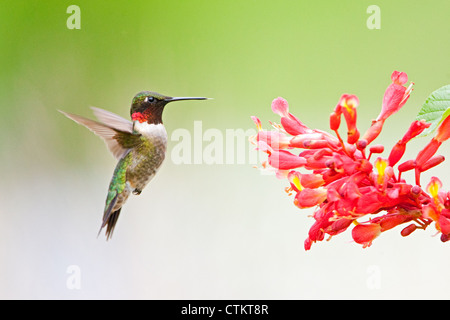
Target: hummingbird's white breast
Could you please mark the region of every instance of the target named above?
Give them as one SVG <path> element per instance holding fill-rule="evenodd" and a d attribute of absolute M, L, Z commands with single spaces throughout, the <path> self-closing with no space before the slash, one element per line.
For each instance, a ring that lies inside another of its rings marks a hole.
<path fill-rule="evenodd" d="M 164 146 L 164 150 L 167 145 L 167 133 L 163 124 L 151 124 L 144 122 L 134 121 L 134 130 L 138 132 L 148 139 L 156 146 Z"/>

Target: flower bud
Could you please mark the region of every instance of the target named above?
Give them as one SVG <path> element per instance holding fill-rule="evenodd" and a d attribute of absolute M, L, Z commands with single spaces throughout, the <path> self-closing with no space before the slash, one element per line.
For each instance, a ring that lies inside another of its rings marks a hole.
<path fill-rule="evenodd" d="M 389 164 L 390 166 L 394 166 L 401 158 L 404 155 L 406 147 L 406 144 L 405 144 L 400 141 L 393 147 L 390 154 L 388 158 Z"/>
<path fill-rule="evenodd" d="M 417 226 L 414 224 L 410 224 L 401 231 L 401 235 L 404 237 L 408 236 L 409 235 L 416 230 Z"/>
<path fill-rule="evenodd" d="M 420 171 L 423 172 L 432 168 L 438 165 L 444 161 L 445 159 L 445 157 L 441 155 L 436 155 L 438 156 L 434 156 L 420 167 Z"/>
<path fill-rule="evenodd" d="M 384 150 L 384 146 L 382 145 L 374 145 L 370 147 L 369 151 L 372 153 L 382 153 Z"/>
<path fill-rule="evenodd" d="M 359 150 L 363 150 L 367 147 L 368 143 L 368 141 L 364 139 L 359 139 L 361 140 L 358 140 L 356 145 Z"/>
<path fill-rule="evenodd" d="M 402 172 L 408 171 L 414 169 L 416 166 L 416 161 L 414 160 L 409 160 L 399 165 L 398 168 L 399 171 Z"/>
<path fill-rule="evenodd" d="M 330 129 L 334 131 L 338 130 L 340 126 L 340 114 L 339 116 L 336 112 L 332 112 L 330 115 Z"/>
<path fill-rule="evenodd" d="M 417 167 L 419 168 L 435 154 L 442 143 L 435 138 L 433 138 L 418 154 L 416 158 Z"/>

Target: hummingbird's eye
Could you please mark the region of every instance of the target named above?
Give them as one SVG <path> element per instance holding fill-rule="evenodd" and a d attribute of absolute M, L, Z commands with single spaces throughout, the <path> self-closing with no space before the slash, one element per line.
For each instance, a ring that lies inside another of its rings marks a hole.
<path fill-rule="evenodd" d="M 151 96 L 147 97 L 147 102 L 153 102 L 155 98 Z"/>

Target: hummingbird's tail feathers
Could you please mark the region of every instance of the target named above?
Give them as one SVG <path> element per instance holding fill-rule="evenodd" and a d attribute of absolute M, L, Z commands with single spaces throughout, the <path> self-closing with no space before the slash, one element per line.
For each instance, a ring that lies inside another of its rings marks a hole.
<path fill-rule="evenodd" d="M 115 206 L 117 202 L 119 195 L 120 194 L 116 194 L 115 196 L 109 204 L 104 214 L 102 224 L 100 228 L 99 232 L 97 236 L 99 236 L 103 228 L 106 227 L 106 232 L 105 234 L 108 241 L 111 238 L 121 210 L 121 206 L 118 210 L 112 211 Z"/>
<path fill-rule="evenodd" d="M 109 240 L 112 236 L 114 229 L 119 217 L 121 211 L 121 207 L 120 209 L 110 213 L 106 222 L 106 231 L 105 236 L 106 234 L 106 239 Z"/>
<path fill-rule="evenodd" d="M 117 160 L 121 158 L 129 151 L 129 146 L 124 144 L 134 145 L 133 144 L 140 140 L 138 135 L 134 135 L 129 131 L 124 131 L 118 128 L 89 119 L 84 117 L 58 110 L 60 112 L 70 119 L 74 121 L 79 124 L 84 126 L 104 140 L 108 148 Z M 112 114 L 107 116 L 104 112 L 102 120 L 106 120 L 106 117 L 112 117 Z M 130 139 L 133 143 L 129 143 Z M 126 122 L 128 120 L 122 119 Z"/>
<path fill-rule="evenodd" d="M 113 198 L 112 198 L 107 207 L 105 210 L 103 217 L 103 220 L 99 231 L 97 237 L 99 236 L 102 230 L 108 223 L 109 216 L 110 216 L 115 205 L 118 199 L 118 195 L 117 192 Z"/>
<path fill-rule="evenodd" d="M 129 152 L 125 157 L 120 160 L 115 169 L 114 174 L 111 180 L 106 201 L 102 224 L 100 230 L 100 231 L 106 226 L 106 234 L 107 240 L 111 237 L 119 216 L 122 207 L 131 192 L 131 188 L 129 184 L 126 179 L 127 171 L 128 166 L 131 160 L 131 155 Z"/>

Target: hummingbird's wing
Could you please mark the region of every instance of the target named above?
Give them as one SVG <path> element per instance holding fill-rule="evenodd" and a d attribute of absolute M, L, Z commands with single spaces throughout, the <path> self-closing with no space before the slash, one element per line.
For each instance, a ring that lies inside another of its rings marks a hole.
<path fill-rule="evenodd" d="M 70 119 L 84 126 L 104 140 L 108 148 L 115 158 L 120 159 L 126 154 L 129 149 L 141 143 L 140 134 L 134 134 L 132 131 L 132 123 L 130 128 L 124 124 L 128 120 L 123 119 L 122 124 L 117 118 L 118 116 L 111 113 L 108 112 L 108 116 L 104 113 L 100 117 L 106 121 L 107 116 L 111 118 L 113 114 L 116 121 L 113 121 L 113 125 L 108 125 L 80 116 L 58 110 L 60 112 Z"/>
<path fill-rule="evenodd" d="M 133 131 L 133 124 L 131 121 L 127 120 L 116 114 L 106 110 L 94 107 L 90 107 L 92 108 L 94 114 L 99 121 L 108 125 L 121 131 L 132 133 Z"/>

